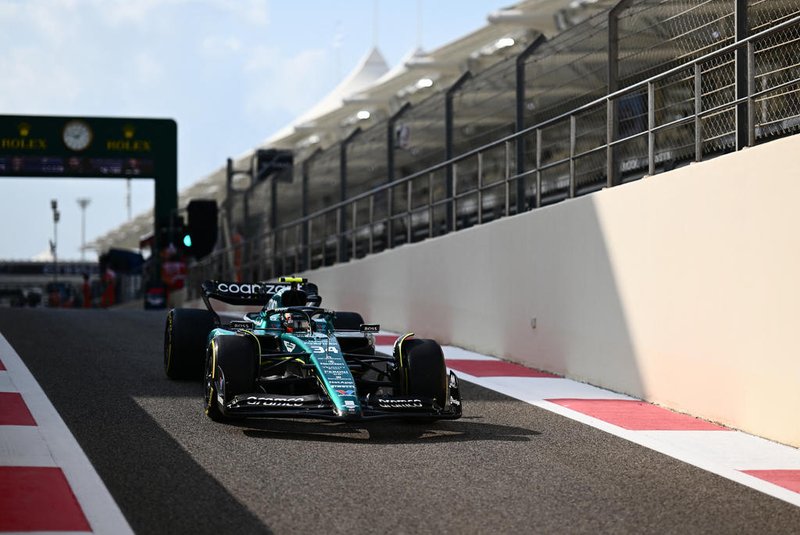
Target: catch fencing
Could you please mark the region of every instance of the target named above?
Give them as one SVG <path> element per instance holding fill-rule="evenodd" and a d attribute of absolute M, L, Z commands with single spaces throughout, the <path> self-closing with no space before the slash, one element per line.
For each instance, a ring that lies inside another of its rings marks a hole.
<path fill-rule="evenodd" d="M 477 75 L 467 73 L 448 90 L 414 106 L 406 106 L 388 120 L 364 131 L 356 130 L 339 144 L 313 153 L 297 165 L 293 182 L 255 188 L 227 205 L 227 218 L 248 229 L 244 242 L 216 252 L 190 269 L 188 289 L 199 288 L 198 282 L 208 278 L 266 279 L 331 265 L 555 203 L 795 133 L 800 130 L 800 2 L 777 0 L 711 0 L 703 2 L 632 0 L 618 3 L 615 7 L 550 40 L 536 39 L 516 56 Z M 247 208 L 266 191 L 276 200 L 276 214 L 266 214 L 266 199 L 258 201 L 261 212 Z M 443 110 L 443 121 L 430 119 Z M 415 135 L 420 123 L 428 125 Z"/>

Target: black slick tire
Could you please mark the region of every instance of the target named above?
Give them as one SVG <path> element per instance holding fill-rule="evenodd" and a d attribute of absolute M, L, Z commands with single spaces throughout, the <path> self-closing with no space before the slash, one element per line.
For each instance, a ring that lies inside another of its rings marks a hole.
<path fill-rule="evenodd" d="M 433 340 L 412 338 L 403 342 L 398 355 L 396 355 L 397 365 L 400 372 L 399 382 L 400 390 L 409 397 L 422 397 L 433 399 L 440 408 L 445 408 L 448 394 L 448 380 L 444 356 L 441 348 L 438 343 Z"/>
<path fill-rule="evenodd" d="M 214 316 L 209 310 L 195 309 L 173 309 L 168 312 L 165 328 L 164 343 L 164 367 L 166 375 L 172 379 L 199 379 L 202 375 L 208 333 L 216 326 Z"/>
<path fill-rule="evenodd" d="M 204 400 L 205 398 L 205 413 L 214 420 L 219 421 L 231 418 L 224 415 L 224 411 L 220 405 L 220 397 L 223 404 L 230 402 L 235 396 L 254 392 L 258 365 L 258 356 L 253 339 L 249 336 L 237 335 L 225 335 L 216 337 L 210 342 L 206 355 Z"/>

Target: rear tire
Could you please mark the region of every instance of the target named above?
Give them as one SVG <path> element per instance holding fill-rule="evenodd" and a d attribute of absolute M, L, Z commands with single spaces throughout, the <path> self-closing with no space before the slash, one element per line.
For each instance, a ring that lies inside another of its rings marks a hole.
<path fill-rule="evenodd" d="M 208 335 L 215 325 L 214 314 L 207 310 L 197 309 L 171 309 L 168 314 L 165 327 L 164 348 L 164 368 L 167 376 L 172 379 L 199 379 L 202 375 L 206 344 Z"/>
<path fill-rule="evenodd" d="M 336 311 L 333 323 L 335 330 L 350 330 L 359 331 L 364 321 L 362 316 L 356 312 L 344 312 Z"/>
<path fill-rule="evenodd" d="M 411 338 L 403 342 L 399 354 L 395 356 L 400 373 L 400 390 L 409 397 L 419 397 L 432 398 L 439 407 L 444 409 L 448 400 L 448 379 L 444 356 L 441 348 L 435 340 Z"/>
<path fill-rule="evenodd" d="M 226 404 L 239 394 L 251 393 L 255 391 L 255 382 L 258 366 L 258 355 L 252 339 L 248 336 L 234 335 L 222 335 L 214 338 L 208 346 L 205 370 L 205 412 L 212 419 L 218 421 L 228 419 L 223 413 L 219 398 L 221 393 L 222 404 Z"/>

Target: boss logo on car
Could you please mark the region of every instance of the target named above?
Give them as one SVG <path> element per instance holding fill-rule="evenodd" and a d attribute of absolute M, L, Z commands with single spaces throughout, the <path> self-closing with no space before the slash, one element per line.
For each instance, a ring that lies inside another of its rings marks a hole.
<path fill-rule="evenodd" d="M 258 396 L 250 396 L 245 399 L 245 404 L 249 406 L 276 407 L 274 406 L 297 407 L 303 406 L 303 398 L 278 398 Z"/>
<path fill-rule="evenodd" d="M 378 403 L 381 408 L 422 408 L 423 404 L 421 400 L 417 399 L 378 399 Z"/>

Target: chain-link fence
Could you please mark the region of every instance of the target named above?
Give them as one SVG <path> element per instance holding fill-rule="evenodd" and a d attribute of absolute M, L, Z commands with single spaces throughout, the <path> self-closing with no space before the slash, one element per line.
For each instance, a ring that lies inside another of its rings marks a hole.
<path fill-rule="evenodd" d="M 760 141 L 798 132 L 800 127 L 800 87 L 798 81 L 800 72 L 800 26 L 790 26 L 763 39 L 753 43 L 751 50 L 752 75 L 750 91 L 754 98 L 751 112 L 755 138 Z M 752 30 L 756 32 L 790 19 L 800 11 L 800 1 L 777 1 L 760 0 L 751 7 L 750 21 Z"/>
<path fill-rule="evenodd" d="M 800 122 L 800 0 L 751 0 L 745 13 L 736 13 L 736 0 L 677 1 L 673 0 L 632 0 L 589 19 L 546 42 L 540 42 L 478 74 L 467 75 L 449 91 L 443 91 L 324 150 L 314 153 L 296 167 L 293 181 L 257 184 L 227 200 L 232 222 L 250 233 L 240 249 L 248 276 L 266 278 L 352 259 L 581 195 L 745 146 L 797 132 Z M 230 273 L 233 263 L 216 255 L 198 266 L 203 275 Z M 737 39 L 737 20 L 748 22 Z M 264 213 L 269 203 L 277 204 L 276 214 Z M 273 218 L 276 229 L 264 227 L 263 220 Z M 617 49 L 617 57 L 609 58 L 607 51 Z"/>

